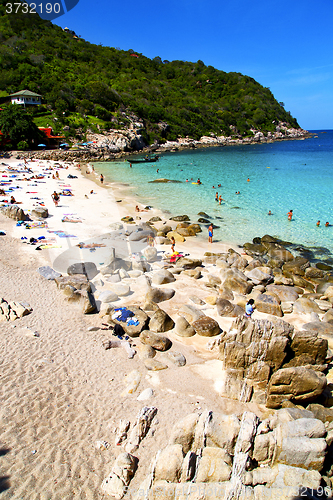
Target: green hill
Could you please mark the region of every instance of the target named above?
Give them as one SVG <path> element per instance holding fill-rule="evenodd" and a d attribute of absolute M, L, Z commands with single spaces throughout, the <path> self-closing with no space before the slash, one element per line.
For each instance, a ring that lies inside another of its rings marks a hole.
<path fill-rule="evenodd" d="M 283 121 L 298 129 L 298 122 L 284 108 L 282 103 L 278 103 L 269 89 L 262 86 L 252 78 L 235 72 L 227 73 L 206 65 L 202 62 L 163 61 L 158 57 L 150 59 L 141 54 L 92 44 L 65 31 L 48 21 L 43 20 L 36 14 L 6 14 L 6 0 L 0 0 L 0 97 L 26 88 L 42 95 L 44 105 L 33 111 L 37 125 L 55 124 L 55 131 L 62 131 L 65 126 L 67 136 L 74 135 L 79 131 L 84 132 L 89 127 L 97 130 L 122 128 L 137 116 L 142 127 L 142 132 L 147 142 L 189 136 L 195 139 L 207 134 L 231 135 L 236 132 L 243 136 L 252 135 L 251 128 L 265 132 L 276 130 L 273 122 Z"/>

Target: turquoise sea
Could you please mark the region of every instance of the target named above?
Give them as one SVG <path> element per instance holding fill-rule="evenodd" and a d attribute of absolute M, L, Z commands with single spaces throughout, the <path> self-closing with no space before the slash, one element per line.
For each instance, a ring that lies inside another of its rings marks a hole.
<path fill-rule="evenodd" d="M 163 153 L 157 163 L 133 164 L 131 169 L 127 161 L 108 162 L 95 164 L 96 171 L 102 172 L 107 180 L 129 184 L 128 193 L 138 198 L 141 203 L 155 207 L 173 215 L 187 214 L 195 223 L 198 219 L 198 212 L 205 212 L 217 227 L 214 231 L 214 239 L 235 244 L 242 244 L 264 234 L 269 234 L 296 244 L 310 247 L 318 258 L 333 261 L 333 130 L 315 131 L 313 138 L 303 140 L 285 141 L 266 144 L 205 148 L 171 153 Z M 179 183 L 150 183 L 159 177 L 179 181 Z M 220 206 L 215 200 L 216 191 L 224 200 Z M 294 214 L 293 221 L 288 221 L 287 212 L 292 209 Z M 196 181 L 199 177 L 203 185 L 193 185 L 190 180 Z M 207 238 L 207 229 L 203 226 L 203 237 Z M 325 221 L 331 222 L 332 227 L 325 227 Z M 273 215 L 266 215 L 270 209 Z M 320 219 L 320 227 L 315 226 Z"/>

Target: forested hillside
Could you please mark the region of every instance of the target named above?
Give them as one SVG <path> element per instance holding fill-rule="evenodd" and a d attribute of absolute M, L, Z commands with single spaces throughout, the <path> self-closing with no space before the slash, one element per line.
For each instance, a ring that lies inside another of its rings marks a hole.
<path fill-rule="evenodd" d="M 0 0 L 0 97 L 26 88 L 43 95 L 43 106 L 34 111 L 37 125 L 53 124 L 59 132 L 67 124 L 67 135 L 74 135 L 78 128 L 84 131 L 87 127 L 103 129 L 120 128 L 129 123 L 128 118 L 134 114 L 140 119 L 146 141 L 151 143 L 155 140 L 173 140 L 180 136 L 189 136 L 196 139 L 209 133 L 231 135 L 236 131 L 243 136 L 251 135 L 251 128 L 265 132 L 275 130 L 274 122 L 283 121 L 298 129 L 297 121 L 284 108 L 282 103 L 278 103 L 269 89 L 258 84 L 253 78 L 237 73 L 227 73 L 206 65 L 202 62 L 163 61 L 158 57 L 150 59 L 141 54 L 92 44 L 42 19 L 36 14 L 6 14 L 6 0 Z"/>

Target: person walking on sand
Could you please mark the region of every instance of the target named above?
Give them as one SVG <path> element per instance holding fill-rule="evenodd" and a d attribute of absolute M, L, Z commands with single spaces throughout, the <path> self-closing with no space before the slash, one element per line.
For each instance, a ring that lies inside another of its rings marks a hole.
<path fill-rule="evenodd" d="M 252 314 L 253 314 L 255 308 L 254 301 L 253 299 L 249 299 L 245 307 L 245 317 L 250 318 L 251 318 Z"/>
<path fill-rule="evenodd" d="M 293 216 L 293 210 L 291 210 L 287 213 L 288 219 L 289 220 L 291 221 Z"/>
<path fill-rule="evenodd" d="M 104 177 L 102 173 L 100 176 L 100 181 L 102 185 L 104 181 Z"/>
<path fill-rule="evenodd" d="M 212 237 L 213 239 L 213 226 L 211 223 L 208 229 L 208 242 L 211 243 L 213 242 Z"/>
<path fill-rule="evenodd" d="M 60 198 L 59 194 L 55 191 L 54 191 L 51 196 L 56 207 L 57 207 L 59 202 Z"/>
<path fill-rule="evenodd" d="M 172 254 L 175 250 L 175 239 L 172 235 L 170 239 L 171 244 L 171 248 Z"/>

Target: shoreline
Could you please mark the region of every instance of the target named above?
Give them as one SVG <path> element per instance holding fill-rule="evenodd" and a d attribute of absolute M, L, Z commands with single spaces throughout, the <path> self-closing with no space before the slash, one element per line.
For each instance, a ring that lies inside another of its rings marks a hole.
<path fill-rule="evenodd" d="M 85 150 L 61 150 L 57 149 L 40 151 L 9 151 L 10 157 L 17 160 L 32 159 L 87 162 L 91 161 L 106 162 L 123 158 L 150 153 L 179 152 L 179 151 L 204 148 L 226 147 L 231 146 L 267 144 L 277 142 L 311 139 L 317 134 L 303 129 L 290 129 L 297 131 L 299 135 L 294 135 L 277 137 L 266 137 L 262 133 L 253 138 L 225 137 L 221 138 L 217 137 L 203 137 L 199 140 L 187 138 L 180 138 L 175 141 L 169 141 L 164 145 L 149 145 L 139 150 L 132 149 L 127 145 L 128 150 L 120 150 L 116 152 L 108 151 L 108 147 L 99 149 L 99 145 Z M 102 143 L 108 136 L 107 132 L 106 134 L 88 134 L 88 139 L 99 139 Z M 122 137 L 126 137 L 127 131 L 118 131 Z M 111 135 L 116 134 L 114 130 Z"/>

